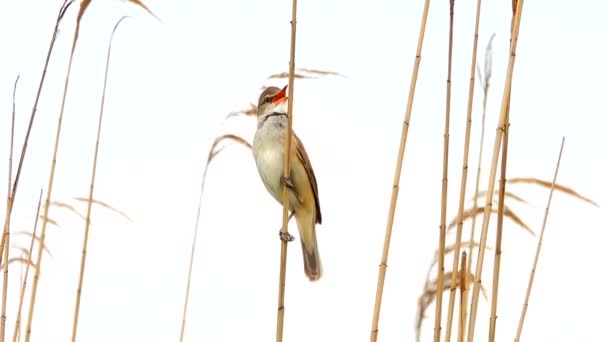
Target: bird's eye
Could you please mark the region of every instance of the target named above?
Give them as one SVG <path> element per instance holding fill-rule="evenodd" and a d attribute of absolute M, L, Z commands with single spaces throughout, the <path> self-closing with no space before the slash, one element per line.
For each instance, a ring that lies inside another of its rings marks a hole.
<path fill-rule="evenodd" d="M 270 96 L 266 96 L 264 101 L 267 103 L 271 103 L 272 101 L 272 97 Z"/>

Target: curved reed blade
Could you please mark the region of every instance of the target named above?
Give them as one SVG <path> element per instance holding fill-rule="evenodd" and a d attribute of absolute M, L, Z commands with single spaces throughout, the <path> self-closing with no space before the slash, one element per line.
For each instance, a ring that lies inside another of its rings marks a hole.
<path fill-rule="evenodd" d="M 58 223 L 58 222 L 51 218 L 45 218 L 43 214 L 40 214 L 39 217 L 43 222 L 47 222 L 47 223 L 52 225 L 58 228 L 62 228 L 61 227 Z M 39 238 L 42 243 L 41 237 L 37 237 L 38 240 Z M 44 243 L 43 244 L 44 246 Z"/>
<path fill-rule="evenodd" d="M 510 219 L 519 227 L 523 229 L 532 235 L 536 236 L 535 232 L 517 215 L 509 208 L 505 206 L 505 210 L 504 215 Z M 483 207 L 473 208 L 475 207 L 467 209 L 463 212 L 462 221 L 467 221 L 465 220 L 471 219 L 476 216 L 483 215 L 485 208 Z M 458 219 L 457 217 L 452 220 L 448 226 L 448 230 L 452 229 L 457 226 Z M 491 208 L 491 213 L 495 214 L 499 211 L 495 208 Z"/>
<path fill-rule="evenodd" d="M 547 189 L 551 189 L 552 185 L 551 181 L 546 181 L 541 179 L 528 177 L 517 177 L 515 178 L 507 179 L 507 183 L 514 184 L 525 184 L 536 185 Z M 589 198 L 580 194 L 573 189 L 564 185 L 560 184 L 555 184 L 554 189 L 555 190 L 571 196 L 588 203 L 596 207 L 600 206 L 595 202 Z"/>
<path fill-rule="evenodd" d="M 31 267 L 36 268 L 36 266 L 31 259 L 32 258 L 18 257 L 13 257 L 9 259 L 9 265 L 15 263 L 23 264 L 25 265 L 29 264 Z M 6 264 L 2 263 L 4 264 L 0 265 L 2 268 Z"/>
<path fill-rule="evenodd" d="M 210 163 L 224 148 L 223 146 L 218 148 L 219 144 L 224 141 L 231 141 L 251 149 L 251 144 L 241 137 L 237 135 L 231 134 L 225 134 L 216 138 L 213 143 L 210 149 L 208 156 L 207 163 Z"/>
<path fill-rule="evenodd" d="M 240 110 L 228 113 L 225 117 L 224 119 L 226 120 L 232 117 L 241 116 L 257 116 L 257 112 L 258 110 L 256 105 L 252 103 L 249 104 L 250 107 L 247 109 Z"/>
<path fill-rule="evenodd" d="M 141 1 L 139 0 L 126 0 L 129 2 L 141 8 L 147 12 L 156 19 L 160 22 L 161 20 Z"/>
<path fill-rule="evenodd" d="M 91 199 L 93 203 L 111 211 L 121 216 L 130 222 L 134 221 L 124 212 L 110 205 L 106 202 L 99 200 L 95 199 Z M 78 197 L 73 197 L 74 200 L 81 202 L 88 202 L 88 198 Z"/>
<path fill-rule="evenodd" d="M 345 78 L 346 76 L 337 72 L 326 70 L 313 69 L 305 68 L 297 68 L 298 71 L 306 73 L 315 75 L 328 76 L 336 76 Z"/>
<path fill-rule="evenodd" d="M 13 233 L 16 235 L 24 235 L 28 237 L 29 237 L 30 241 L 32 238 L 39 244 L 41 244 L 41 240 L 39 236 L 35 236 L 33 233 L 24 231 L 19 232 Z M 49 248 L 45 245 L 43 245 L 42 248 L 50 257 L 53 257 L 52 253 L 51 253 Z M 40 215 L 39 218 L 42 218 Z M 54 223 L 48 222 L 52 224 Z M 29 251 L 28 254 L 30 253 Z"/>
<path fill-rule="evenodd" d="M 86 217 L 77 210 L 76 210 L 74 206 L 71 205 L 64 202 L 53 200 L 55 201 L 51 201 L 51 205 L 56 207 L 65 209 L 73 213 L 79 217 L 84 220 L 86 220 Z"/>
<path fill-rule="evenodd" d="M 519 196 L 512 192 L 508 191 L 505 190 L 504 194 L 505 198 L 508 198 L 527 205 L 531 205 L 531 203 Z M 487 195 L 487 191 L 484 190 L 477 193 L 477 195 L 473 198 L 478 199 Z M 498 195 L 499 191 L 497 189 L 493 194 Z"/>

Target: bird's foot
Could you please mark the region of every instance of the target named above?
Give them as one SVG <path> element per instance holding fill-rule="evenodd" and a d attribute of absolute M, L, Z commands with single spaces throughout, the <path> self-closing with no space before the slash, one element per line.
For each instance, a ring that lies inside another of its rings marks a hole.
<path fill-rule="evenodd" d="M 284 232 L 281 230 L 280 229 L 279 235 L 281 240 L 285 242 L 290 242 L 295 240 L 295 238 L 288 232 Z"/>

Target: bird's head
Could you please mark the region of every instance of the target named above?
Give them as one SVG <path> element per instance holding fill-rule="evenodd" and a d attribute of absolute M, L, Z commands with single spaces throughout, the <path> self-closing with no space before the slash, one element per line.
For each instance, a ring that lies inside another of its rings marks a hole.
<path fill-rule="evenodd" d="M 281 89 L 277 87 L 272 86 L 267 88 L 260 94 L 258 102 L 258 119 L 264 116 L 272 113 L 276 113 L 287 114 L 287 100 L 288 98 L 286 93 L 287 85 Z"/>

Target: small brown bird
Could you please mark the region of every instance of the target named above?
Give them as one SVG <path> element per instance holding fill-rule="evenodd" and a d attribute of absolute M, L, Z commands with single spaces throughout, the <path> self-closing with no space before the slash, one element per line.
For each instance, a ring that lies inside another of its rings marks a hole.
<path fill-rule="evenodd" d="M 295 216 L 302 247 L 305 274 L 311 282 L 321 278 L 323 271 L 316 236 L 315 225 L 322 222 L 317 183 L 311 163 L 302 143 L 296 134 L 292 132 L 290 163 L 290 176 L 287 180 L 283 178 L 283 170 L 285 147 L 285 142 L 287 134 L 287 105 L 286 86 L 282 89 L 275 87 L 268 87 L 261 93 L 258 103 L 258 123 L 252 146 L 253 155 L 261 178 L 267 190 L 279 203 L 283 204 L 283 185 L 288 187 L 289 208 Z"/>

